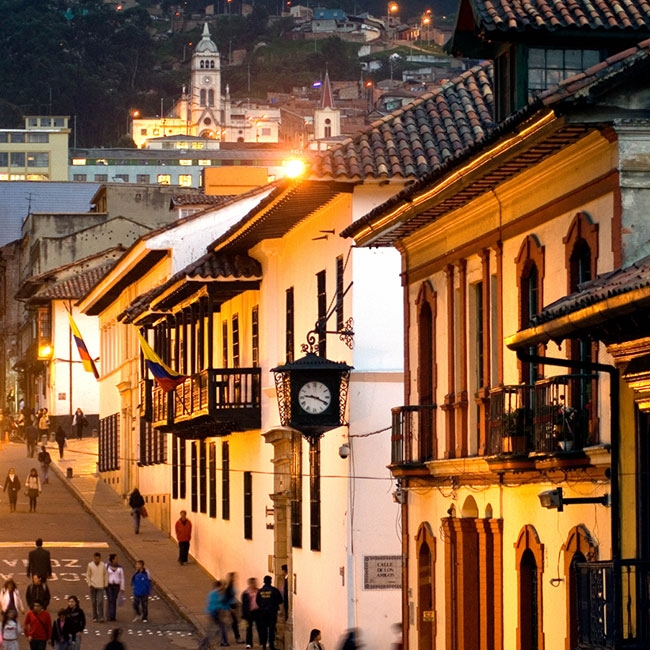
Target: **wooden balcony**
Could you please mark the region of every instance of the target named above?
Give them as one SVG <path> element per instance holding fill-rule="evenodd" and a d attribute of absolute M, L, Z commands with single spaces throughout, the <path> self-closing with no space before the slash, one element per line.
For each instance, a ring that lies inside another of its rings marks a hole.
<path fill-rule="evenodd" d="M 228 434 L 234 431 L 246 431 L 261 428 L 261 368 L 228 368 L 205 370 L 190 376 L 181 384 L 167 394 L 169 416 L 167 420 L 163 418 L 154 421 L 154 426 L 164 431 L 172 432 L 182 438 L 195 439 Z M 156 407 L 157 393 L 163 393 L 158 387 L 154 387 L 153 394 L 154 414 L 158 413 Z M 160 404 L 161 413 L 164 407 Z"/>
<path fill-rule="evenodd" d="M 147 421 L 152 422 L 153 406 L 152 402 L 153 386 L 154 380 L 147 378 L 139 382 L 139 413 L 141 418 Z"/>
<path fill-rule="evenodd" d="M 436 405 L 410 405 L 392 408 L 391 463 L 391 467 L 394 472 L 401 466 L 408 467 L 410 475 L 418 466 L 424 468 L 425 463 L 434 459 L 435 455 L 435 427 Z"/>
<path fill-rule="evenodd" d="M 160 388 L 157 384 L 153 382 L 151 396 L 152 412 L 151 419 L 152 425 L 156 428 L 162 429 L 170 424 L 172 420 L 172 413 L 171 408 L 172 400 L 168 399 L 171 393 L 167 393 Z"/>
<path fill-rule="evenodd" d="M 606 561 L 583 563 L 576 563 L 578 635 L 578 643 L 576 647 L 580 650 L 614 650 L 618 649 L 635 650 L 645 650 L 650 647 L 650 592 L 648 588 L 650 584 L 650 562 L 632 559 L 628 560 Z"/>

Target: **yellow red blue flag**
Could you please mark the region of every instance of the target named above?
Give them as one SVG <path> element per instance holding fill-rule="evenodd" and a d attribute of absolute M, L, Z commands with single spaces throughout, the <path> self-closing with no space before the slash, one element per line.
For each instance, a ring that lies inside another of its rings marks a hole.
<path fill-rule="evenodd" d="M 70 312 L 68 312 L 68 315 L 71 331 L 77 347 L 84 369 L 89 372 L 93 373 L 96 379 L 99 379 L 99 374 L 95 364 L 87 348 L 80 332 L 75 322 L 74 321 Z"/>
<path fill-rule="evenodd" d="M 168 392 L 172 390 L 186 379 L 186 375 L 178 373 L 165 364 L 159 356 L 155 352 L 139 331 L 140 345 L 148 369 L 164 392 Z"/>

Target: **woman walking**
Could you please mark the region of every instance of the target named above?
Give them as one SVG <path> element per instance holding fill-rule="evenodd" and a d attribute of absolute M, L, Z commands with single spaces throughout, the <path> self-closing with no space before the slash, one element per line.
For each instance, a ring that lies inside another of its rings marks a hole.
<path fill-rule="evenodd" d="M 25 485 L 26 492 L 29 498 L 30 512 L 36 512 L 37 499 L 41 492 L 41 481 L 36 468 L 32 468 L 27 478 Z"/>
<path fill-rule="evenodd" d="M 88 424 L 87 420 L 81 408 L 77 408 L 72 421 L 72 427 L 76 434 L 78 439 L 82 439 L 83 435 L 83 430 Z"/>
<path fill-rule="evenodd" d="M 3 642 L 3 650 L 19 650 L 18 636 L 22 634 L 22 627 L 18 619 L 18 612 L 14 609 L 9 609 L 3 613 L 3 617 L 1 631 Z"/>
<path fill-rule="evenodd" d="M 66 445 L 66 435 L 63 427 L 59 425 L 56 431 L 55 436 L 55 440 L 57 444 L 59 451 L 59 458 L 61 459 L 63 458 L 65 443 Z"/>
<path fill-rule="evenodd" d="M 325 650 L 324 646 L 321 643 L 321 631 L 317 629 L 312 629 L 310 634 L 309 643 L 306 650 Z"/>
<path fill-rule="evenodd" d="M 3 588 L 0 591 L 0 610 L 4 615 L 8 610 L 12 609 L 16 610 L 19 614 L 25 614 L 25 608 L 19 591 L 15 582 L 11 577 L 5 581 Z"/>
<path fill-rule="evenodd" d="M 70 625 L 70 631 L 71 635 L 70 644 L 70 650 L 80 650 L 81 644 L 81 639 L 86 626 L 86 620 L 84 611 L 80 608 L 79 599 L 73 594 L 68 597 L 68 605 L 65 611 L 66 618 Z"/>
<path fill-rule="evenodd" d="M 21 486 L 20 480 L 17 476 L 14 467 L 10 468 L 5 481 L 3 491 L 8 493 L 10 512 L 15 512 L 16 510 L 17 496 Z"/>
<path fill-rule="evenodd" d="M 117 554 L 113 553 L 109 555 L 109 561 L 107 565 L 107 586 L 106 590 L 108 613 L 108 621 L 116 621 L 117 604 L 120 593 L 124 594 L 125 588 L 125 581 L 123 569 L 119 563 Z"/>

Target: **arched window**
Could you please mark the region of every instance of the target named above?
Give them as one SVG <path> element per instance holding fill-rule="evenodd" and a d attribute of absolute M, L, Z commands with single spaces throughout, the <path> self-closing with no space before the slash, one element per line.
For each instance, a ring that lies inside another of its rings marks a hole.
<path fill-rule="evenodd" d="M 564 549 L 564 575 L 566 584 L 567 612 L 567 642 L 564 647 L 575 648 L 578 644 L 578 616 L 577 605 L 578 601 L 576 571 L 575 566 L 577 562 L 594 561 L 598 558 L 598 549 L 595 542 L 586 527 L 582 524 L 575 527 L 570 531 Z"/>
<path fill-rule="evenodd" d="M 331 121 L 328 117 L 324 122 L 325 125 L 324 130 L 324 137 L 329 138 L 332 134 L 332 130 Z"/>
<path fill-rule="evenodd" d="M 214 106 L 214 90 L 212 89 L 211 88 L 208 92 L 208 105 L 210 106 Z"/>
<path fill-rule="evenodd" d="M 202 59 L 200 62 L 200 69 L 203 69 L 204 67 L 204 62 Z"/>
<path fill-rule="evenodd" d="M 434 405 L 436 398 L 435 365 L 435 313 L 436 295 L 429 283 L 423 283 L 415 303 L 417 311 L 418 343 L 417 375 L 418 397 L 418 404 L 425 407 Z M 436 457 L 435 412 L 433 408 L 422 408 L 419 414 L 419 426 L 418 430 L 419 440 L 419 454 L 420 460 L 432 460 Z"/>
<path fill-rule="evenodd" d="M 543 304 L 543 285 L 545 250 L 535 235 L 528 235 L 523 242 L 515 261 L 517 272 L 519 315 L 519 329 L 525 329 L 531 325 L 531 318 L 541 311 Z M 537 365 L 524 362 L 520 362 L 520 382 L 532 386 L 538 378 L 539 372 Z M 534 354 L 541 352 L 534 347 L 528 350 L 529 353 Z"/>
<path fill-rule="evenodd" d="M 210 68 L 213 69 L 215 68 L 215 63 L 213 59 L 211 62 L 210 60 Z"/>
<path fill-rule="evenodd" d="M 543 646 L 542 609 L 542 599 L 543 547 L 533 526 L 525 526 L 520 534 L 516 544 L 516 563 L 518 575 L 518 623 L 517 634 L 518 638 L 517 649 L 522 650 L 542 650 Z"/>
<path fill-rule="evenodd" d="M 569 294 L 578 291 L 581 284 L 589 281 L 597 276 L 598 241 L 598 226 L 585 211 L 575 216 L 563 241 L 565 248 L 565 262 L 567 277 L 567 290 Z M 574 444 L 579 449 L 586 444 L 593 444 L 598 431 L 597 418 L 597 383 L 587 377 L 587 371 L 577 369 L 572 373 L 583 375 L 582 379 L 573 379 L 569 387 L 571 406 L 578 409 L 580 413 L 578 417 L 580 421 L 589 421 L 588 428 L 581 432 Z M 586 338 L 569 340 L 568 346 L 570 359 L 580 362 L 594 362 L 597 357 L 597 344 Z"/>
<path fill-rule="evenodd" d="M 434 577 L 435 555 L 435 539 L 430 525 L 426 521 L 420 525 L 415 540 L 418 567 L 417 602 L 417 617 L 418 650 L 430 650 L 434 647 L 435 629 L 434 621 L 435 601 L 435 582 Z"/>
<path fill-rule="evenodd" d="M 205 89 L 201 89 L 200 92 L 200 105 L 202 106 L 206 106 L 206 93 Z"/>

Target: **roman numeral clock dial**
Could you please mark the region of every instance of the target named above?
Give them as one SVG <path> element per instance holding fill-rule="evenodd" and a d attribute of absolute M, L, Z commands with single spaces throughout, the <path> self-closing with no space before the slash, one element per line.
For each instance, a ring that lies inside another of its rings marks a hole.
<path fill-rule="evenodd" d="M 319 381 L 309 381 L 300 388 L 298 394 L 298 403 L 301 409 L 307 413 L 315 415 L 321 414 L 328 409 L 331 403 L 332 397 L 330 389 L 323 383 Z"/>

